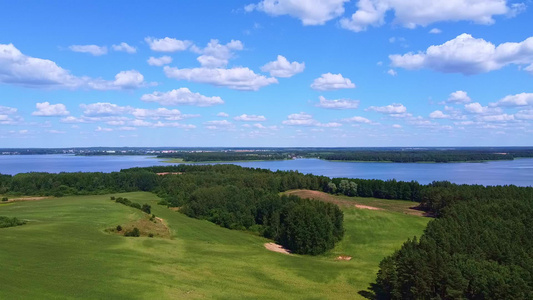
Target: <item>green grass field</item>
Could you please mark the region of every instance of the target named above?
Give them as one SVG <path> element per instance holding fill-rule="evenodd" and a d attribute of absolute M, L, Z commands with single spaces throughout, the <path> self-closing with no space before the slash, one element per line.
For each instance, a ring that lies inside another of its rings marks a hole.
<path fill-rule="evenodd" d="M 158 198 L 150 193 L 138 192 L 114 195 L 125 197 L 135 202 L 152 204 L 152 213 L 164 219 L 170 228 L 172 239 L 140 237 L 127 238 L 104 230 L 143 218 L 142 212 L 109 200 L 109 195 L 68 197 L 0 204 L 0 216 L 15 217 L 29 221 L 26 225 L 0 229 L 0 299 L 184 299 L 208 298 L 213 299 L 261 299 L 284 298 L 313 299 L 361 299 L 358 291 L 366 289 L 374 279 L 381 259 L 400 247 L 408 237 L 419 236 L 430 219 L 387 210 L 375 211 L 344 207 L 346 235 L 332 252 L 317 257 L 280 254 L 266 250 L 263 244 L 269 240 L 244 232 L 228 230 L 205 221 L 193 219 L 165 207 L 156 205 Z M 352 256 L 351 261 L 335 261 L 338 255 Z"/>

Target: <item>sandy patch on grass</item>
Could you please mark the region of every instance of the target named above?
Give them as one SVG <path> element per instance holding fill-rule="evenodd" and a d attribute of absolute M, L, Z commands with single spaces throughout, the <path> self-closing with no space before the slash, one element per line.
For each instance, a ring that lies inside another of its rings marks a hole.
<path fill-rule="evenodd" d="M 290 251 L 286 249 L 282 246 L 275 243 L 269 242 L 271 243 L 265 243 L 264 246 L 267 250 L 284 254 L 290 255 Z"/>
<path fill-rule="evenodd" d="M 8 201 L 3 201 L 0 203 L 6 203 L 20 201 L 36 201 L 46 199 L 52 198 L 50 197 L 18 197 L 16 198 L 8 198 Z"/>
<path fill-rule="evenodd" d="M 364 205 L 356 204 L 355 207 L 361 209 L 376 210 L 383 210 L 383 209 L 375 207 Z"/>
<path fill-rule="evenodd" d="M 336 257 L 335 260 L 340 261 L 349 261 L 353 258 L 350 256 L 341 255 L 341 256 Z"/>

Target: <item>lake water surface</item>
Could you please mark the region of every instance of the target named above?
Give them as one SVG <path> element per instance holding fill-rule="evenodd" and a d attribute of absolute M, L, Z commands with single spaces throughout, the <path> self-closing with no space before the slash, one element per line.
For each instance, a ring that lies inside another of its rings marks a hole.
<path fill-rule="evenodd" d="M 302 173 L 309 173 L 331 177 L 340 177 L 389 180 L 393 179 L 405 181 L 415 180 L 423 184 L 445 180 L 460 184 L 505 185 L 512 184 L 520 186 L 533 186 L 533 158 L 508 161 L 493 161 L 481 163 L 384 163 L 362 162 L 337 162 L 314 159 L 300 159 L 281 161 L 266 161 L 238 162 L 232 163 L 245 167 L 261 168 L 273 170 L 297 170 Z M 0 173 L 13 175 L 18 173 L 33 172 L 48 172 L 52 173 L 65 172 L 110 172 L 133 167 L 144 167 L 156 165 L 169 165 L 157 159 L 143 156 L 85 156 L 63 155 L 5 155 L 0 157 Z"/>

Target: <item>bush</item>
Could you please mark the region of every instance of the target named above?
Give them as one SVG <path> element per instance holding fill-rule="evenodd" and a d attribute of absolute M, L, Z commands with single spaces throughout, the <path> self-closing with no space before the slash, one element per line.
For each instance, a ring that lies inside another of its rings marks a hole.
<path fill-rule="evenodd" d="M 154 236 L 154 234 L 153 233 L 149 233 L 148 237 L 153 238 Z"/>
<path fill-rule="evenodd" d="M 114 200 L 113 201 L 116 199 L 114 198 L 116 197 L 112 196 L 111 195 L 110 200 Z"/>
<path fill-rule="evenodd" d="M 123 227 L 122 229 L 121 225 L 117 225 L 116 229 L 118 232 L 122 231 Z"/>
<path fill-rule="evenodd" d="M 129 237 L 139 237 L 140 235 L 140 230 L 136 227 L 131 231 L 129 231 L 125 232 L 124 236 Z"/>
<path fill-rule="evenodd" d="M 151 206 L 147 204 L 143 204 L 141 208 L 142 211 L 148 214 L 151 214 Z"/>
<path fill-rule="evenodd" d="M 2 200 L 3 202 L 7 202 L 8 200 L 8 198 L 7 197 L 3 197 Z"/>
<path fill-rule="evenodd" d="M 26 224 L 26 221 L 23 221 L 16 218 L 17 217 L 12 218 L 1 216 L 0 217 L 0 228 L 12 227 Z"/>

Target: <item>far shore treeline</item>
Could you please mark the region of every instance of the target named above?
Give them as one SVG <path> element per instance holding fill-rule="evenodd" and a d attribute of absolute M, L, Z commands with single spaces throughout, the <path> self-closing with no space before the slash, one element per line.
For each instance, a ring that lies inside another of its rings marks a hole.
<path fill-rule="evenodd" d="M 351 196 L 407 200 L 437 219 L 431 222 L 421 237 L 407 241 L 401 249 L 381 262 L 377 280 L 365 294 L 380 299 L 452 299 L 456 298 L 477 299 L 533 299 L 533 192 L 533 187 L 458 185 L 447 182 L 435 182 L 425 185 L 413 182 L 333 178 L 304 174 L 294 171 L 273 171 L 261 169 L 244 168 L 233 165 L 175 165 L 128 169 L 110 173 L 28 173 L 13 175 L 0 175 L 0 195 L 26 195 L 55 196 L 100 194 L 139 191 L 154 192 L 163 199 L 160 204 L 179 208 L 180 212 L 194 218 L 205 219 L 227 228 L 250 231 L 274 240 L 295 253 L 317 255 L 330 250 L 344 236 L 343 213 L 337 205 L 290 196 L 280 196 L 280 193 L 293 189 L 307 189 Z"/>

